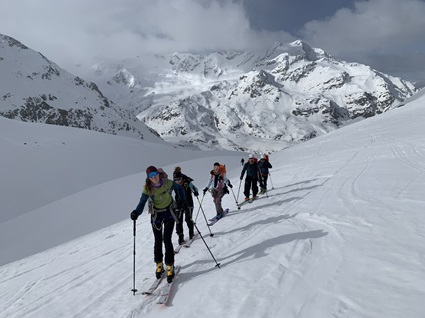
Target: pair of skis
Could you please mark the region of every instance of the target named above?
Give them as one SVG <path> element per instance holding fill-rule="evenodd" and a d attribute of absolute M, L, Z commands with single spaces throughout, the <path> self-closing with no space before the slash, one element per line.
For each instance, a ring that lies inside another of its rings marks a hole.
<path fill-rule="evenodd" d="M 187 240 L 184 244 L 180 245 L 180 244 L 175 247 L 174 249 L 174 253 L 176 254 L 180 252 L 180 251 L 183 246 L 187 248 L 190 247 L 190 246 L 193 242 L 198 236 L 200 234 L 196 233 L 191 239 Z"/>
<path fill-rule="evenodd" d="M 209 226 L 212 226 L 213 225 L 228 214 L 229 213 L 229 209 L 228 208 L 224 210 L 223 211 L 220 217 L 217 217 L 217 215 L 214 217 L 208 220 L 211 222 L 207 225 Z"/>
<path fill-rule="evenodd" d="M 171 283 L 167 282 L 165 286 L 162 288 L 159 299 L 158 298 L 157 304 L 166 304 L 167 301 L 169 297 L 173 284 L 175 281 L 179 272 L 181 267 L 176 265 L 174 269 L 175 275 Z M 166 275 L 165 271 L 160 278 L 155 280 L 152 284 L 149 289 L 141 293 L 144 295 L 152 295 L 157 289 L 163 280 L 166 276 Z"/>
<path fill-rule="evenodd" d="M 159 304 L 165 304 L 167 301 L 173 284 L 180 270 L 180 266 L 175 266 L 175 276 L 172 282 L 170 283 L 167 282 L 163 289 L 161 291 L 160 296 L 157 302 Z M 142 292 L 143 295 L 152 295 L 157 289 L 163 280 L 166 276 L 166 275 L 165 271 L 158 280 L 157 278 L 152 284 L 146 291 Z M 187 240 L 184 244 L 176 246 L 174 252 L 177 253 L 179 252 L 182 246 L 189 248 L 192 243 L 198 236 L 200 234 L 196 233 L 192 238 L 192 239 Z"/>

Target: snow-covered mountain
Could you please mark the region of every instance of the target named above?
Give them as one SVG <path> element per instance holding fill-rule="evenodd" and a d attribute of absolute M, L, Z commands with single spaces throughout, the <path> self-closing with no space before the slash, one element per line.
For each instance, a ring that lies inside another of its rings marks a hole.
<path fill-rule="evenodd" d="M 134 114 L 114 103 L 103 95 L 96 84 L 87 82 L 59 67 L 40 53 L 34 51 L 18 41 L 8 36 L 0 34 L 0 115 L 8 118 L 31 122 L 35 122 L 74 127 L 121 135 L 129 136 L 150 141 L 163 142 L 156 132 L 149 128 L 137 119 Z"/>
<path fill-rule="evenodd" d="M 94 67 L 99 85 L 107 96 L 130 109 L 140 113 L 138 117 L 155 130 L 166 140 L 183 145 L 205 149 L 218 148 L 261 151 L 275 151 L 297 142 L 303 141 L 333 130 L 359 119 L 370 117 L 396 107 L 415 92 L 414 85 L 401 79 L 384 74 L 365 65 L 340 61 L 318 48 L 312 48 L 304 42 L 299 40 L 288 44 L 276 43 L 273 47 L 262 52 L 232 51 L 203 54 L 188 54 L 176 53 L 149 60 L 150 69 L 141 66 L 146 62 L 146 57 L 139 57 L 116 64 L 109 62 L 97 63 Z"/>

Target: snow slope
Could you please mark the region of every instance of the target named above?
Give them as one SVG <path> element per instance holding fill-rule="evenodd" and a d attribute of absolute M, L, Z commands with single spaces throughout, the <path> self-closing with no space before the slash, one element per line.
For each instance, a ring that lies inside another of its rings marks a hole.
<path fill-rule="evenodd" d="M 154 280 L 153 240 L 147 214 L 142 214 L 137 223 L 136 250 L 136 287 L 140 292 L 132 296 L 133 240 L 132 222 L 128 219 L 128 210 L 138 202 L 138 192 L 144 182 L 139 174 L 108 181 L 108 186 L 98 185 L 51 204 L 85 204 L 89 211 L 97 207 L 101 195 L 103 212 L 108 213 L 120 206 L 123 221 L 38 254 L 0 267 L 0 317 L 115 317 L 319 317 L 423 317 L 425 293 L 424 201 L 425 143 L 424 139 L 425 97 L 420 96 L 402 108 L 346 127 L 272 155 L 272 181 L 274 189 L 257 201 L 237 211 L 232 195 L 225 196 L 224 204 L 233 210 L 210 229 L 216 234 L 211 238 L 201 214 L 198 218 L 198 227 L 222 268 L 217 269 L 202 240 L 195 241 L 189 249 L 184 249 L 176 257 L 176 263 L 183 266 L 167 306 L 155 305 L 158 294 L 143 296 L 139 293 Z M 197 168 L 193 175 L 200 189 L 208 172 L 212 157 L 183 163 L 183 169 Z M 212 199 L 207 195 L 202 202 L 207 216 L 213 216 Z M 238 189 L 240 168 L 229 169 L 229 176 Z"/>
<path fill-rule="evenodd" d="M 0 225 L 0 265 L 10 262 L 68 241 L 80 236 L 113 224 L 123 219 L 123 209 L 134 209 L 133 204 L 121 200 L 122 195 L 112 180 L 144 171 L 147 166 L 153 164 L 164 166 L 201 157 L 216 155 L 218 160 L 231 156 L 239 155 L 234 152 L 201 152 L 184 150 L 161 144 L 154 143 L 129 137 L 117 136 L 81 129 L 50 125 L 21 122 L 0 117 L 0 172 L 2 177 L 0 183 L 0 200 L 1 204 Z M 85 199 L 74 200 L 72 196 L 82 191 L 83 195 L 97 197 L 92 207 Z M 142 186 L 138 183 L 131 192 L 137 196 Z M 139 182 L 145 178 L 144 173 L 132 177 Z M 104 200 L 107 195 L 113 198 L 113 203 Z M 50 239 L 57 236 L 59 241 Z M 106 195 L 105 191 L 112 191 Z M 14 241 L 13 246 L 8 243 Z"/>

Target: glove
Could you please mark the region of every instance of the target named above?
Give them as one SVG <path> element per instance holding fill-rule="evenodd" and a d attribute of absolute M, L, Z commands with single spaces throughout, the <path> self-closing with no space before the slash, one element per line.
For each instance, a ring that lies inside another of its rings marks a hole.
<path fill-rule="evenodd" d="M 243 176 L 242 177 L 241 175 L 240 180 L 243 180 Z"/>
<path fill-rule="evenodd" d="M 233 186 L 229 181 L 228 186 L 231 188 L 233 188 Z"/>
<path fill-rule="evenodd" d="M 199 194 L 198 191 L 194 191 L 194 194 L 197 198 Z"/>
<path fill-rule="evenodd" d="M 136 219 L 137 221 L 138 216 L 139 216 L 136 210 L 133 210 L 130 215 L 131 220 L 135 221 Z"/>
<path fill-rule="evenodd" d="M 203 191 L 204 196 L 208 190 L 208 188 L 205 188 Z"/>

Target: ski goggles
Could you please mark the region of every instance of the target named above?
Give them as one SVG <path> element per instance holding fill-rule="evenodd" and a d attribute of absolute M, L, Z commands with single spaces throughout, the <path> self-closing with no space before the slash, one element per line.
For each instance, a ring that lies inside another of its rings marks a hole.
<path fill-rule="evenodd" d="M 158 175 L 159 174 L 158 171 L 154 171 L 148 174 L 148 178 L 153 178 L 153 177 Z"/>

